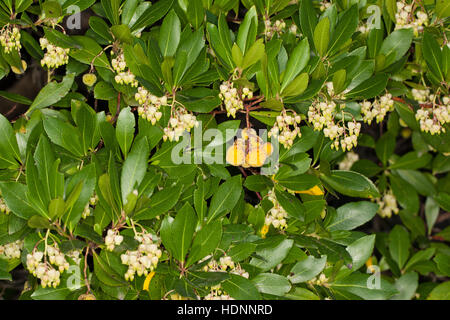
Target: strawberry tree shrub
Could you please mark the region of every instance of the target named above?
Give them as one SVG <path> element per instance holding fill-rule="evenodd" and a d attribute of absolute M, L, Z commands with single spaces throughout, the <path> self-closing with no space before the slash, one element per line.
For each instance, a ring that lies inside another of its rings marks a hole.
<path fill-rule="evenodd" d="M 450 97 L 449 1 L 442 0 L 281 1 L 259 0 L 161 0 L 152 2 L 139 0 L 60 0 L 56 1 L 2 0 L 0 4 L 1 43 L 0 76 L 8 82 L 21 78 L 31 67 L 45 73 L 47 80 L 33 100 L 4 88 L 0 95 L 25 109 L 17 117 L 8 112 L 0 118 L 0 283 L 4 297 L 27 299 L 191 299 L 449 299 L 450 231 L 448 224 L 450 207 Z M 11 281 L 21 288 L 11 293 Z"/>

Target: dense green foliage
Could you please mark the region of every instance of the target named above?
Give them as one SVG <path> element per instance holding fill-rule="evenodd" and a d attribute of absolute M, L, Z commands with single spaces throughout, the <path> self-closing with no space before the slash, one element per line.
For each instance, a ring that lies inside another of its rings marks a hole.
<path fill-rule="evenodd" d="M 450 59 L 449 0 L 337 0 L 333 1 L 291 0 L 98 0 L 1 0 L 0 5 L 1 45 L 0 78 L 25 73 L 35 63 L 46 72 L 48 81 L 34 100 L 3 90 L 0 96 L 28 107 L 26 113 L 12 120 L 0 114 L 0 280 L 11 281 L 18 267 L 30 271 L 21 299 L 406 299 L 450 299 L 450 229 L 448 225 L 450 206 Z M 90 12 L 89 29 L 72 33 L 86 12 Z M 267 129 L 271 144 L 256 136 L 254 129 Z M 227 135 L 222 140 L 207 136 L 208 128 Z M 180 164 L 175 159 L 182 149 L 186 161 Z"/>

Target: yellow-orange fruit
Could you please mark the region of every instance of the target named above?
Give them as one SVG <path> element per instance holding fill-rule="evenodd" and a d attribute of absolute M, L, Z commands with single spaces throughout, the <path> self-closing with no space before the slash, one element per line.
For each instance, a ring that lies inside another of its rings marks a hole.
<path fill-rule="evenodd" d="M 241 166 L 244 164 L 245 160 L 245 152 L 243 147 L 239 144 L 235 143 L 234 145 L 230 147 L 227 151 L 226 158 L 227 163 L 228 163 L 234 166 Z"/>
<path fill-rule="evenodd" d="M 150 283 L 155 274 L 155 272 L 150 272 L 147 276 L 144 282 L 143 286 L 143 290 L 148 291 L 149 291 L 149 289 Z"/>
<path fill-rule="evenodd" d="M 319 196 L 324 194 L 323 190 L 318 186 L 317 185 L 312 188 L 308 190 L 304 191 L 296 191 L 296 193 L 301 194 L 306 194 L 315 196 Z"/>
<path fill-rule="evenodd" d="M 266 154 L 262 148 L 255 148 L 249 152 L 246 158 L 246 163 L 251 167 L 262 167 L 267 159 L 267 155 Z"/>
<path fill-rule="evenodd" d="M 403 138 L 408 139 L 411 137 L 412 133 L 411 129 L 407 128 L 403 128 L 401 131 L 401 134 Z"/>
<path fill-rule="evenodd" d="M 25 60 L 22 60 L 22 67 L 23 71 L 22 71 L 16 67 L 15 66 L 11 66 L 11 70 L 16 74 L 23 74 L 27 69 L 27 64 Z"/>
<path fill-rule="evenodd" d="M 263 145 L 263 149 L 267 156 L 271 156 L 273 152 L 273 145 L 271 143 L 267 143 Z"/>
<path fill-rule="evenodd" d="M 83 82 L 86 86 L 91 87 L 97 82 L 97 78 L 95 74 L 89 73 L 83 75 Z"/>
<path fill-rule="evenodd" d="M 253 129 L 250 129 L 244 128 L 241 133 L 242 139 L 247 140 L 251 137 L 255 137 L 257 136 L 257 132 Z"/>
<path fill-rule="evenodd" d="M 261 232 L 260 230 L 261 236 L 263 239 L 267 237 L 266 236 L 269 230 L 269 226 L 268 225 L 264 225 L 261 230 Z"/>

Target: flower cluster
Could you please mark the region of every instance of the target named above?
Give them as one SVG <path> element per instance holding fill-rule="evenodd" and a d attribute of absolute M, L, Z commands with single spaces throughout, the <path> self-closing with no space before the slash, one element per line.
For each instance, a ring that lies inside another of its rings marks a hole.
<path fill-rule="evenodd" d="M 124 254 L 121 255 L 121 260 L 124 265 L 130 266 L 125 274 L 125 279 L 128 281 L 133 281 L 136 273 L 139 276 L 145 275 L 146 276 L 156 268 L 160 259 L 162 255 L 162 252 L 157 243 L 154 242 L 151 234 L 147 233 L 143 233 L 134 237 L 140 243 L 136 251 L 128 251 Z"/>
<path fill-rule="evenodd" d="M 44 12 L 40 18 L 41 19 L 42 19 L 44 25 L 45 25 L 54 29 L 60 20 L 62 18 L 58 17 L 46 17 Z"/>
<path fill-rule="evenodd" d="M 448 103 L 444 105 L 436 105 L 431 109 L 427 110 L 423 108 L 419 109 L 416 114 L 416 119 L 419 121 L 421 130 L 429 133 L 433 135 L 447 132 L 444 126 L 450 122 L 450 104 Z"/>
<path fill-rule="evenodd" d="M 235 300 L 223 290 L 220 284 L 212 287 L 211 286 L 211 290 L 209 294 L 204 297 L 204 300 Z"/>
<path fill-rule="evenodd" d="M 273 206 L 270 210 L 265 219 L 265 225 L 269 228 L 271 224 L 275 229 L 284 230 L 287 228 L 287 222 L 288 214 L 280 204 L 277 199 L 274 190 L 270 190 L 268 193 L 268 199 L 272 202 Z"/>
<path fill-rule="evenodd" d="M 123 241 L 123 236 L 121 236 L 117 230 L 109 229 L 105 238 L 105 242 L 106 248 L 107 250 L 112 251 L 115 249 L 115 246 L 119 246 Z"/>
<path fill-rule="evenodd" d="M 1 30 L 0 35 L 0 42 L 1 44 L 4 49 L 5 53 L 10 53 L 14 50 L 18 51 L 22 48 L 20 40 L 21 38 L 20 30 L 16 27 L 12 27 L 8 25 Z"/>
<path fill-rule="evenodd" d="M 320 9 L 322 12 L 329 8 L 332 4 L 331 2 L 330 4 L 330 2 L 326 0 L 322 0 L 320 3 Z"/>
<path fill-rule="evenodd" d="M 129 85 L 133 87 L 138 87 L 138 82 L 135 78 L 135 77 L 134 73 L 133 75 L 130 70 L 126 70 L 127 66 L 125 59 L 124 54 L 122 53 L 113 58 L 111 62 L 113 68 L 116 72 L 115 81 L 119 84 Z"/>
<path fill-rule="evenodd" d="M 4 214 L 9 215 L 11 211 L 7 205 L 2 197 L 0 195 L 0 213 L 6 213 Z"/>
<path fill-rule="evenodd" d="M 95 207 L 97 204 L 99 200 L 99 199 L 98 195 L 94 193 L 94 195 L 90 198 L 89 203 L 91 206 Z"/>
<path fill-rule="evenodd" d="M 95 207 L 98 202 L 99 199 L 97 195 L 95 193 L 90 199 L 88 205 L 87 203 L 82 214 L 82 218 L 85 219 L 90 216 L 91 216 L 92 213 L 91 206 L 94 207 Z"/>
<path fill-rule="evenodd" d="M 364 23 L 362 25 L 358 26 L 358 31 L 362 33 L 362 34 L 366 34 L 367 33 L 371 30 L 371 26 L 368 25 Z"/>
<path fill-rule="evenodd" d="M 270 19 L 266 19 L 264 20 L 265 28 L 265 34 L 268 39 L 270 39 L 276 34 L 281 35 L 284 31 L 286 27 L 286 23 L 282 20 L 276 20 L 274 24 L 273 25 Z"/>
<path fill-rule="evenodd" d="M 82 213 L 82 219 L 86 219 L 87 217 L 91 216 L 91 209 L 89 203 L 87 204 L 86 205 Z"/>
<path fill-rule="evenodd" d="M 324 129 L 324 135 L 334 141 L 330 148 L 338 150 L 340 146 L 343 151 L 349 151 L 356 147 L 358 143 L 358 137 L 360 133 L 361 127 L 361 123 L 356 122 L 356 120 L 351 121 L 353 122 L 348 122 L 346 127 L 340 127 L 336 124 L 329 128 Z"/>
<path fill-rule="evenodd" d="M 27 269 L 36 277 L 41 280 L 41 284 L 43 288 L 48 287 L 52 287 L 56 288 L 60 283 L 60 276 L 62 272 L 69 269 L 69 264 L 65 258 L 65 256 L 59 249 L 56 244 L 55 245 L 47 247 L 45 252 L 37 251 L 33 251 L 32 254 L 28 254 L 26 263 L 27 265 Z"/>
<path fill-rule="evenodd" d="M 336 109 L 336 104 L 332 101 L 328 103 L 326 102 L 316 102 L 311 105 L 308 112 L 308 120 L 313 126 L 315 131 L 319 131 L 325 129 L 323 128 L 329 126 L 329 124 L 333 122 L 334 117 L 334 113 Z"/>
<path fill-rule="evenodd" d="M 58 267 L 58 269 L 61 273 L 65 271 L 63 270 L 68 270 L 69 266 L 69 264 L 65 258 L 65 254 L 61 252 L 56 244 L 52 245 L 54 246 L 48 246 L 47 249 L 47 254 L 50 263 Z"/>
<path fill-rule="evenodd" d="M 249 275 L 240 265 L 233 262 L 232 258 L 225 255 L 219 259 L 219 262 L 213 259 L 209 261 L 209 263 L 202 269 L 206 272 L 229 272 L 243 277 L 248 279 Z M 220 284 L 210 288 L 211 292 L 203 299 L 208 300 L 235 300 L 227 294 L 222 288 Z M 212 257 L 208 255 L 204 260 L 210 259 Z"/>
<path fill-rule="evenodd" d="M 389 93 L 375 100 L 372 104 L 370 101 L 364 101 L 360 104 L 364 122 L 371 124 L 374 119 L 376 119 L 376 122 L 379 123 L 383 121 L 386 116 L 388 112 L 394 111 L 394 100 L 392 99 L 392 95 Z"/>
<path fill-rule="evenodd" d="M 184 297 L 181 295 L 175 292 L 175 293 L 170 294 L 170 300 L 189 300 L 188 298 Z"/>
<path fill-rule="evenodd" d="M 204 269 L 206 270 L 204 271 L 217 271 L 228 272 L 241 276 L 245 278 L 249 278 L 249 274 L 243 269 L 242 269 L 240 265 L 235 263 L 230 256 L 225 256 L 220 257 L 219 262 L 218 262 L 213 259 L 208 264 Z"/>
<path fill-rule="evenodd" d="M 430 93 L 429 89 L 413 89 L 411 91 L 413 98 L 421 104 L 421 108 L 416 111 L 416 120 L 419 121 L 421 130 L 428 133 L 432 134 L 432 135 L 444 133 L 446 132 L 445 125 L 450 123 L 450 97 L 448 96 L 440 97 Z"/>
<path fill-rule="evenodd" d="M 248 88 L 242 88 L 242 94 L 239 94 L 238 89 L 234 87 L 233 83 L 229 81 L 225 81 L 227 82 L 223 82 L 220 88 L 219 98 L 224 102 L 226 109 L 228 117 L 232 116 L 235 119 L 237 111 L 244 109 L 244 104 L 243 100 L 247 98 L 249 99 L 253 98 L 253 92 Z"/>
<path fill-rule="evenodd" d="M 425 103 L 430 100 L 430 90 L 428 89 L 415 89 L 415 88 L 411 90 L 411 91 L 413 98 L 420 103 Z"/>
<path fill-rule="evenodd" d="M 170 119 L 168 125 L 168 127 L 164 128 L 164 135 L 163 137 L 164 141 L 179 141 L 180 137 L 182 137 L 185 131 L 190 132 L 192 128 L 197 127 L 199 124 L 194 115 L 190 113 L 183 107 L 180 106 L 175 109 L 174 113 Z"/>
<path fill-rule="evenodd" d="M 298 27 L 296 27 L 298 26 L 294 23 L 293 22 L 289 28 L 289 30 L 293 35 L 297 36 Z"/>
<path fill-rule="evenodd" d="M 279 143 L 283 145 L 287 149 L 292 147 L 295 139 L 302 136 L 301 131 L 299 125 L 303 119 L 293 111 L 289 115 L 285 109 L 284 109 L 281 114 L 277 116 L 275 124 L 269 132 L 268 136 L 278 138 Z"/>
<path fill-rule="evenodd" d="M 359 156 L 357 153 L 351 152 L 347 152 L 343 160 L 339 163 L 339 169 L 342 170 L 348 171 L 349 170 L 352 168 L 353 164 L 359 160 Z"/>
<path fill-rule="evenodd" d="M 396 214 L 400 213 L 398 208 L 396 198 L 393 194 L 392 190 L 386 191 L 382 198 L 380 198 L 376 199 L 376 202 L 379 206 L 378 214 L 383 218 L 389 218 L 391 217 L 393 213 Z"/>
<path fill-rule="evenodd" d="M 414 15 L 414 11 L 413 5 L 407 4 L 404 0 L 397 2 L 397 13 L 395 14 L 396 24 L 395 29 L 413 28 L 415 36 L 418 36 L 419 32 L 423 30 L 423 26 L 428 26 L 428 16 L 425 12 L 418 10 Z"/>
<path fill-rule="evenodd" d="M 348 93 L 349 90 L 347 89 L 338 94 L 336 94 L 333 82 L 326 82 L 325 85 L 329 96 L 335 99 L 345 100 L 345 94 Z"/>
<path fill-rule="evenodd" d="M 140 105 L 138 108 L 138 113 L 142 118 L 147 120 L 154 125 L 160 120 L 162 116 L 162 112 L 160 110 L 161 106 L 167 106 L 167 96 L 159 97 L 155 96 L 150 93 L 143 87 L 139 87 L 138 91 L 135 95 L 135 99 Z"/>
<path fill-rule="evenodd" d="M 324 286 L 326 287 L 328 284 L 329 279 L 328 279 L 324 273 L 322 273 L 317 277 L 315 277 L 309 281 L 308 282 L 309 285 Z"/>
<path fill-rule="evenodd" d="M 77 265 L 79 265 L 81 261 L 81 256 L 80 258 L 81 252 L 82 251 L 78 250 L 75 249 L 70 251 L 67 254 L 67 256 L 71 258 Z"/>
<path fill-rule="evenodd" d="M 23 240 L 17 240 L 17 241 L 3 245 L 0 245 L 0 257 L 7 259 L 7 260 L 12 259 L 19 259 L 21 255 L 21 251 L 23 248 L 24 243 Z"/>
<path fill-rule="evenodd" d="M 346 123 L 342 120 L 336 123 L 334 120 L 334 114 L 336 110 L 336 104 L 333 102 L 316 102 L 309 108 L 308 117 L 308 121 L 313 124 L 314 130 L 317 131 L 323 130 L 324 136 L 333 141 L 330 148 L 338 150 L 340 147 L 344 151 L 349 151 L 356 147 L 361 128 L 361 124 L 354 119 Z M 345 105 L 340 105 L 341 110 L 345 109 Z M 342 118 L 344 118 L 344 113 L 342 110 Z"/>
<path fill-rule="evenodd" d="M 59 67 L 68 63 L 69 59 L 69 55 L 70 49 L 66 49 L 56 46 L 52 44 L 45 38 L 40 38 L 40 45 L 42 49 L 48 51 L 44 55 L 43 59 L 41 60 L 41 64 L 44 68 L 46 66 L 50 69 Z"/>
<path fill-rule="evenodd" d="M 56 288 L 60 283 L 60 277 L 61 273 L 48 263 L 42 262 L 43 252 L 36 252 L 32 255 L 27 255 L 27 267 L 30 272 L 36 277 L 41 280 L 41 284 L 43 288 L 48 287 L 52 287 Z"/>

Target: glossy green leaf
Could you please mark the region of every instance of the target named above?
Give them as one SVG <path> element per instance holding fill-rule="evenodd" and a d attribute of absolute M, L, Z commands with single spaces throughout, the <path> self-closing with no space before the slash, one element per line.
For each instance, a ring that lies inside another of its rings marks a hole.
<path fill-rule="evenodd" d="M 181 30 L 181 26 L 180 21 L 176 13 L 172 10 L 165 18 L 161 27 L 159 45 L 161 52 L 164 57 L 169 57 L 174 56 L 179 44 L 180 40 Z"/>
<path fill-rule="evenodd" d="M 241 180 L 240 176 L 234 176 L 222 184 L 212 198 L 211 201 L 207 219 L 208 223 L 224 215 L 233 209 L 237 202 L 240 196 L 242 191 L 242 187 Z"/>
<path fill-rule="evenodd" d="M 327 259 L 326 255 L 320 258 L 316 258 L 313 256 L 308 256 L 308 258 L 297 263 L 294 266 L 291 270 L 288 279 L 294 284 L 306 282 L 312 279 L 322 272 L 325 266 Z"/>
<path fill-rule="evenodd" d="M 49 106 L 58 102 L 67 95 L 73 84 L 75 75 L 73 74 L 67 74 L 60 83 L 53 81 L 48 84 L 40 91 L 38 95 L 35 99 L 27 112 L 30 113 L 35 110 L 44 108 Z"/>
<path fill-rule="evenodd" d="M 195 262 L 200 260 L 212 253 L 218 246 L 222 238 L 222 221 L 215 221 L 202 227 L 202 229 L 196 234 L 194 239 L 192 243 L 192 248 L 189 255 L 187 262 L 187 266 L 189 266 Z"/>
<path fill-rule="evenodd" d="M 267 243 L 262 245 L 256 249 L 256 254 L 258 256 L 251 259 L 250 264 L 260 269 L 264 272 L 269 270 L 273 268 L 277 265 L 286 257 L 293 245 L 293 240 L 279 238 L 281 239 L 272 239 L 273 241 Z"/>
<path fill-rule="evenodd" d="M 346 204 L 342 206 L 337 209 L 337 213 L 334 217 L 334 219 L 330 221 L 328 228 L 330 231 L 343 230 L 352 230 L 359 226 L 360 226 L 371 220 L 375 215 L 379 207 L 378 205 L 370 202 L 364 201 L 366 202 L 354 202 Z"/>
<path fill-rule="evenodd" d="M 403 268 L 410 254 L 409 252 L 410 248 L 410 241 L 408 232 L 402 227 L 397 224 L 390 233 L 389 236 L 389 250 L 394 261 L 396 261 L 400 269 Z"/>
<path fill-rule="evenodd" d="M 335 190 L 341 194 L 353 197 L 368 198 L 376 198 L 380 195 L 378 190 L 371 180 L 360 174 L 355 172 L 349 171 L 345 171 L 337 170 L 332 172 L 331 176 L 322 175 L 321 179 Z"/>
<path fill-rule="evenodd" d="M 315 47 L 320 56 L 322 57 L 326 54 L 328 47 L 328 46 L 330 39 L 330 21 L 328 17 L 324 17 L 324 18 L 320 20 L 316 27 L 314 31 L 314 41 Z"/>
<path fill-rule="evenodd" d="M 147 166 L 149 154 L 148 143 L 145 136 L 134 143 L 132 148 L 123 166 L 121 174 L 121 188 L 122 200 L 125 205 L 127 202 L 128 195 L 134 191 L 139 186 L 143 179 L 147 170 Z"/>
<path fill-rule="evenodd" d="M 355 31 L 357 27 L 358 23 L 358 9 L 356 5 L 353 5 L 352 7 L 343 13 L 336 26 L 332 37 L 330 41 L 328 52 L 332 54 L 339 50 L 341 46 L 345 44 L 351 37 Z"/>
<path fill-rule="evenodd" d="M 129 106 L 121 111 L 119 115 L 117 120 L 116 133 L 116 137 L 123 154 L 125 158 L 126 158 L 131 147 L 133 141 L 135 130 L 135 124 L 136 126 L 135 118 Z"/>
<path fill-rule="evenodd" d="M 251 280 L 257 288 L 259 292 L 272 295 L 282 296 L 291 290 L 291 286 L 290 282 L 286 278 L 282 276 L 277 274 L 267 273 L 262 273 Z"/>
<path fill-rule="evenodd" d="M 305 67 L 308 63 L 310 58 L 310 48 L 307 39 L 304 39 L 298 43 L 298 44 L 292 52 L 287 63 L 286 68 L 281 86 L 281 90 L 285 89 L 299 74 Z"/>

